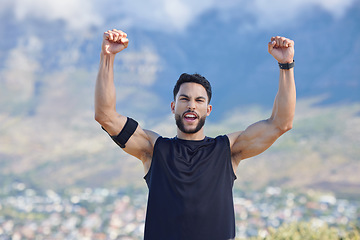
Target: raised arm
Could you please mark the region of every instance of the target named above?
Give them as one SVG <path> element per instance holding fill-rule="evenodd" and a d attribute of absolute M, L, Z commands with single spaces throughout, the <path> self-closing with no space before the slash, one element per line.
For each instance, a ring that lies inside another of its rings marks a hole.
<path fill-rule="evenodd" d="M 246 130 L 228 134 L 230 142 L 233 164 L 235 170 L 241 160 L 260 154 L 267 149 L 283 134 L 292 128 L 292 124 L 295 112 L 296 93 L 293 68 L 288 69 L 280 69 L 279 88 L 274 103 L 271 117 L 265 120 L 260 121 L 249 126 Z M 281 64 L 293 63 L 294 51 L 294 43 L 292 40 L 282 37 L 273 37 L 268 44 L 268 52 Z"/>
<path fill-rule="evenodd" d="M 116 112 L 116 92 L 114 82 L 114 75 L 113 71 L 114 65 L 114 61 L 116 54 L 127 48 L 129 41 L 127 38 L 127 34 L 121 31 L 115 29 L 110 31 L 105 32 L 103 36 L 102 48 L 100 56 L 100 64 L 95 87 L 95 120 L 100 123 L 103 128 L 112 136 L 115 136 L 119 134 L 123 128 L 128 118 Z M 128 153 L 140 159 L 144 164 L 146 171 L 149 165 L 152 156 L 153 146 L 158 136 L 156 133 L 148 130 L 143 130 L 139 125 L 128 141 L 124 150 Z"/>

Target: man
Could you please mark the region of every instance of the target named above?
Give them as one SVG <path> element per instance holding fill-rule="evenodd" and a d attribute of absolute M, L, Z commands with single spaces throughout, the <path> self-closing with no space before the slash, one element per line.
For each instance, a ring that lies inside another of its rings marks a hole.
<path fill-rule="evenodd" d="M 272 114 L 269 118 L 253 124 L 244 130 L 213 138 L 205 137 L 204 132 L 204 125 L 206 117 L 210 115 L 212 108 L 210 104 L 211 94 L 211 87 L 209 82 L 199 74 L 182 74 L 174 87 L 174 100 L 171 104 L 171 110 L 175 117 L 177 128 L 177 135 L 173 138 L 164 138 L 152 131 L 143 129 L 133 120 L 116 112 L 116 101 L 113 74 L 113 68 L 115 55 L 126 48 L 129 42 L 126 33 L 115 29 L 104 33 L 99 71 L 96 83 L 95 98 L 95 118 L 118 145 L 122 147 L 124 151 L 142 161 L 145 171 L 145 179 L 149 189 L 148 204 L 146 217 L 144 239 L 149 240 L 226 240 L 235 238 L 235 224 L 232 191 L 233 182 L 236 178 L 235 172 L 241 160 L 252 157 L 261 153 L 271 146 L 282 134 L 291 129 L 295 110 L 296 94 L 293 69 L 294 65 L 294 41 L 283 37 L 272 37 L 268 45 L 268 52 L 278 61 L 280 69 L 279 88 L 274 103 Z"/>

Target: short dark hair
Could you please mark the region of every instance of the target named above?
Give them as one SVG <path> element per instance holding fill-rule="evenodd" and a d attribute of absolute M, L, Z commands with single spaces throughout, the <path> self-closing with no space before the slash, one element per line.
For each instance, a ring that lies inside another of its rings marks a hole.
<path fill-rule="evenodd" d="M 211 99 L 212 93 L 211 86 L 209 81 L 203 76 L 197 73 L 193 74 L 190 74 L 184 73 L 182 74 L 181 74 L 175 85 L 173 90 L 174 100 L 176 99 L 176 95 L 178 94 L 181 84 L 189 82 L 197 83 L 201 85 L 205 88 L 206 91 L 208 96 L 208 102 L 209 104 Z"/>

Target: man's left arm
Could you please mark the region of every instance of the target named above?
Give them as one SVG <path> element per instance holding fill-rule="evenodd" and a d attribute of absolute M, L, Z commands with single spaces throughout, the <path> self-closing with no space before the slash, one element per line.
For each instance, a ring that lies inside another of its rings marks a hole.
<path fill-rule="evenodd" d="M 279 88 L 274 103 L 271 117 L 265 120 L 260 121 L 251 125 L 244 131 L 232 133 L 227 135 L 229 137 L 232 157 L 233 166 L 235 171 L 241 160 L 258 155 L 267 149 L 283 134 L 291 129 L 295 112 L 296 94 L 294 75 L 294 71 L 292 67 L 294 54 L 294 42 L 291 40 L 280 36 L 271 38 L 271 42 L 268 43 L 268 52 L 281 64 L 283 68 L 288 68 L 287 64 L 291 64 L 289 69 L 280 69 Z"/>

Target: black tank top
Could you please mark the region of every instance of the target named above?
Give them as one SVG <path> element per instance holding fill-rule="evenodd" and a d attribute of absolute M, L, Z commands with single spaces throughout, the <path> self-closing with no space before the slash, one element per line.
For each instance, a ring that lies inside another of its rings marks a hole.
<path fill-rule="evenodd" d="M 149 190 L 144 236 L 144 240 L 227 240 L 235 237 L 235 223 L 232 190 L 234 181 L 236 177 L 232 167 L 229 141 L 226 135 L 213 138 L 208 137 L 200 141 L 191 141 L 174 138 L 165 138 L 159 137 L 155 144 L 151 166 L 145 177 Z"/>

